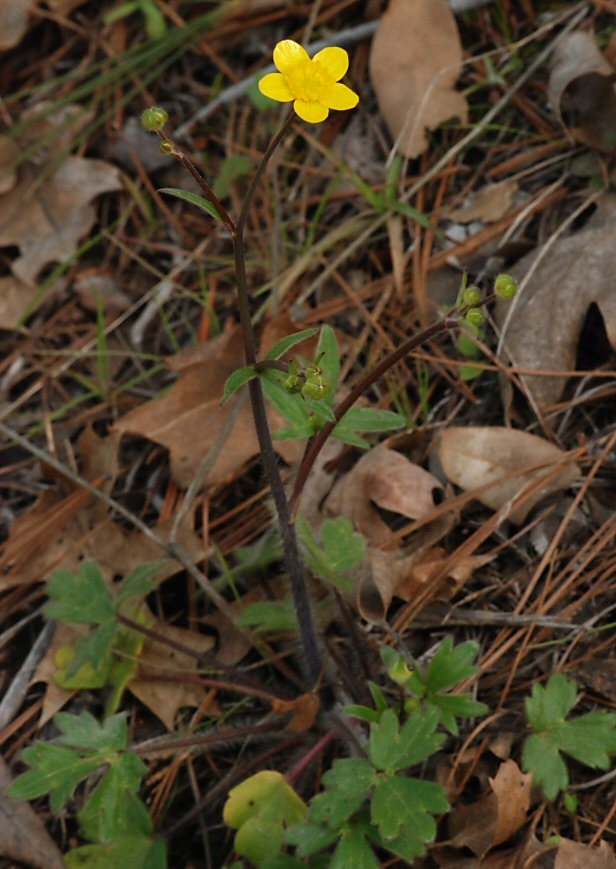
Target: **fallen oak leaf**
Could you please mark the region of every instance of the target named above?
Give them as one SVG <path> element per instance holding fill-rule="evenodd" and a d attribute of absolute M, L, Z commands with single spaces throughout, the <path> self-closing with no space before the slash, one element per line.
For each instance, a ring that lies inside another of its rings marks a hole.
<path fill-rule="evenodd" d="M 534 252 L 523 258 L 514 268 L 514 276 L 519 279 L 523 288 L 509 305 L 498 299 L 496 315 L 505 352 L 513 364 L 523 369 L 568 371 L 574 369 L 579 340 L 589 308 L 594 302 L 601 313 L 610 345 L 616 350 L 616 297 L 613 286 L 613 276 L 616 272 L 616 195 L 604 194 L 582 230 L 557 239 L 535 269 L 535 260 L 541 252 Z M 540 376 L 524 375 L 524 383 L 540 410 L 558 400 L 566 383 L 566 375 Z M 501 389 L 505 406 L 510 407 L 512 392 L 509 379 L 501 378 Z M 525 274 L 532 270 L 528 283 L 524 281 Z"/>
<path fill-rule="evenodd" d="M 399 152 L 404 156 L 415 158 L 424 152 L 428 146 L 425 129 L 431 130 L 453 117 L 458 117 L 463 124 L 468 120 L 468 109 L 465 97 L 454 89 L 463 57 L 460 39 L 454 16 L 446 0 L 393 0 L 380 20 L 370 51 L 370 75 L 379 107 Z"/>
<path fill-rule="evenodd" d="M 454 808 L 448 820 L 451 844 L 457 847 L 467 847 L 481 859 L 493 848 L 505 842 L 513 836 L 526 822 L 531 799 L 532 775 L 523 773 L 512 759 L 501 764 L 495 777 L 489 779 L 490 791 L 482 796 L 475 802 L 467 805 L 461 804 Z"/>
<path fill-rule="evenodd" d="M 500 509 L 546 473 L 546 467 L 523 471 L 544 462 L 553 465 L 563 453 L 560 449 L 544 439 L 520 430 L 496 427 L 450 427 L 441 433 L 437 456 L 448 479 L 466 491 L 480 490 L 476 496 L 482 503 L 496 511 Z M 552 474 L 539 489 L 534 491 L 509 514 L 509 519 L 516 524 L 522 524 L 530 510 L 547 494 L 570 486 L 581 474 L 579 466 L 570 460 L 565 460 L 563 465 L 556 475 Z"/>

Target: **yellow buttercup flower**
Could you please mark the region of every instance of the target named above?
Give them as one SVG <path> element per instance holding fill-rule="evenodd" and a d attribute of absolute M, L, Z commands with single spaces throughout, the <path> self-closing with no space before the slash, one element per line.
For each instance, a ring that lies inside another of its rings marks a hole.
<path fill-rule="evenodd" d="M 313 123 L 323 122 L 328 116 L 330 109 L 343 110 L 354 108 L 359 100 L 358 95 L 340 81 L 348 69 L 348 54 L 344 49 L 337 47 L 328 47 L 321 50 L 311 59 L 303 47 L 292 40 L 285 40 L 278 43 L 274 49 L 273 60 L 279 72 L 266 75 L 259 81 L 259 89 L 266 96 L 280 102 L 294 102 L 294 110 L 301 119 Z"/>

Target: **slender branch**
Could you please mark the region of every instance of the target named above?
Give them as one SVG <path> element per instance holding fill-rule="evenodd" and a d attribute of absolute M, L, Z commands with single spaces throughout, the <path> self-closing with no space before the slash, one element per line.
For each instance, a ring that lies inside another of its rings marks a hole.
<path fill-rule="evenodd" d="M 166 146 L 165 151 L 177 158 L 196 181 L 204 193 L 206 198 L 216 209 L 225 225 L 231 234 L 235 233 L 236 228 L 234 223 L 228 212 L 214 192 L 210 185 L 185 152 L 166 136 L 163 131 L 157 131 L 162 143 Z"/>
<path fill-rule="evenodd" d="M 309 595 L 304 576 L 304 571 L 286 494 L 280 473 L 267 418 L 264 397 L 259 378 L 250 381 L 248 385 L 256 431 L 261 453 L 262 462 L 268 481 L 276 510 L 283 548 L 284 561 L 288 572 L 294 606 L 305 659 L 306 676 L 313 683 L 317 682 L 322 669 L 320 652 L 313 620 Z M 257 365 L 257 343 L 252 323 L 247 285 L 244 246 L 244 231 L 249 210 L 256 188 L 274 151 L 289 129 L 293 115 L 289 114 L 277 134 L 273 138 L 256 170 L 246 196 L 232 237 L 233 241 L 238 302 L 247 365 Z"/>

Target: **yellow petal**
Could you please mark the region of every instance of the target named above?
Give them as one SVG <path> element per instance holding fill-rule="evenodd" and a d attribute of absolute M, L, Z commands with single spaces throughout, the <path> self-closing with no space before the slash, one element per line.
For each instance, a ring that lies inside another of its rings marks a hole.
<path fill-rule="evenodd" d="M 279 73 L 270 73 L 260 79 L 258 85 L 260 92 L 271 99 L 282 102 L 288 102 L 293 100 L 293 96 L 283 76 Z"/>
<path fill-rule="evenodd" d="M 311 123 L 319 123 L 325 120 L 328 116 L 329 112 L 328 108 L 315 101 L 309 101 L 300 99 L 296 99 L 294 103 L 294 110 L 301 119 Z"/>
<path fill-rule="evenodd" d="M 273 54 L 274 64 L 281 73 L 285 73 L 299 64 L 304 63 L 310 63 L 310 59 L 304 48 L 299 44 L 291 40 L 285 40 L 280 42 L 275 46 Z"/>
<path fill-rule="evenodd" d="M 338 110 L 346 110 L 354 108 L 359 103 L 359 97 L 355 92 L 345 85 L 340 83 L 336 83 L 326 90 L 319 94 L 320 99 L 328 108 Z"/>
<path fill-rule="evenodd" d="M 327 72 L 335 82 L 339 81 L 347 72 L 349 61 L 347 51 L 339 47 L 326 47 L 320 51 L 314 56 L 313 61 L 319 63 Z"/>

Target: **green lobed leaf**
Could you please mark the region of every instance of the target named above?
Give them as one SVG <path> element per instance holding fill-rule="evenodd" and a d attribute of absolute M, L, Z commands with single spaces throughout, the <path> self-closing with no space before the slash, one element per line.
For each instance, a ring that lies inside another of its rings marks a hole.
<path fill-rule="evenodd" d="M 329 865 L 331 869 L 379 869 L 381 863 L 377 860 L 372 848 L 366 839 L 363 831 L 351 826 L 343 831 L 341 838 Z"/>
<path fill-rule="evenodd" d="M 285 831 L 284 838 L 287 843 L 296 846 L 298 857 L 308 857 L 322 850 L 327 847 L 338 838 L 339 833 L 338 829 L 332 829 L 323 824 L 319 824 L 309 821 L 291 826 Z"/>
<path fill-rule="evenodd" d="M 224 823 L 237 830 L 234 842 L 235 850 L 240 854 L 258 865 L 264 860 L 278 855 L 282 847 L 284 827 L 301 822 L 305 819 L 307 807 L 280 773 L 266 769 L 254 775 L 239 784 L 230 791 L 223 811 Z"/>
<path fill-rule="evenodd" d="M 434 840 L 437 826 L 433 815 L 447 812 L 449 808 L 443 787 L 435 783 L 394 775 L 384 775 L 379 778 L 375 787 L 371 803 L 371 817 L 384 841 L 397 838 L 403 828 L 415 840 L 418 852 L 422 854 L 425 844 Z"/>
<path fill-rule="evenodd" d="M 478 652 L 479 644 L 473 641 L 462 643 L 454 647 L 452 637 L 448 634 L 440 644 L 428 667 L 425 678 L 425 684 L 429 692 L 434 693 L 451 688 L 459 682 L 469 678 L 477 673 L 478 668 L 471 664 Z"/>
<path fill-rule="evenodd" d="M 567 788 L 569 780 L 567 767 L 556 745 L 551 742 L 549 737 L 546 733 L 530 735 L 524 742 L 522 755 L 523 767 L 526 772 L 532 773 L 534 784 L 542 790 L 547 799 L 551 800 L 555 799 L 559 792 Z"/>
<path fill-rule="evenodd" d="M 364 536 L 355 531 L 350 521 L 344 517 L 338 517 L 334 519 L 326 519 L 321 526 L 321 544 L 318 543 L 308 523 L 300 516 L 297 521 L 297 528 L 300 539 L 307 551 L 307 562 L 315 574 L 346 590 L 349 586 L 349 581 L 346 575 L 347 571 L 361 563 L 365 553 L 366 544 Z"/>
<path fill-rule="evenodd" d="M 396 412 L 366 407 L 358 407 L 356 406 L 349 409 L 342 418 L 338 424 L 344 429 L 350 429 L 355 431 L 368 432 L 382 432 L 404 428 L 406 425 L 406 420 L 402 415 Z"/>
<path fill-rule="evenodd" d="M 473 699 L 469 694 L 458 695 L 450 694 L 440 694 L 438 695 L 431 695 L 427 698 L 429 703 L 439 710 L 439 722 L 453 735 L 458 735 L 458 726 L 455 718 L 467 718 L 476 717 L 484 715 L 489 711 L 486 705 Z"/>
<path fill-rule="evenodd" d="M 55 618 L 70 622 L 89 624 L 101 624 L 114 618 L 115 608 L 111 594 L 104 581 L 97 564 L 93 562 L 83 562 L 75 574 L 64 570 L 56 571 L 50 578 L 47 585 L 47 593 L 52 600 L 46 604 L 44 610 L 46 618 Z"/>
<path fill-rule="evenodd" d="M 222 406 L 231 398 L 234 393 L 249 381 L 254 379 L 259 376 L 252 366 L 245 366 L 234 371 L 227 379 L 224 386 L 223 396 L 220 405 Z"/>
<path fill-rule="evenodd" d="M 78 715 L 61 712 L 57 713 L 53 720 L 63 735 L 57 739 L 57 743 L 73 748 L 86 749 L 93 751 L 119 751 L 125 748 L 127 743 L 127 736 L 126 713 L 120 713 L 107 718 L 102 724 L 90 713 L 86 711 Z"/>
<path fill-rule="evenodd" d="M 112 765 L 102 778 L 86 804 L 78 814 L 78 818 L 84 838 L 100 844 L 114 841 L 120 835 L 138 833 L 147 837 L 152 833 L 151 819 L 145 806 L 136 794 L 147 768 L 137 756 L 126 751 Z"/>
<path fill-rule="evenodd" d="M 141 565 L 135 568 L 123 581 L 115 599 L 116 609 L 125 601 L 132 597 L 143 598 L 157 587 L 157 583 L 154 579 L 155 575 L 159 572 L 167 565 L 168 561 L 164 560 Z"/>
<path fill-rule="evenodd" d="M 265 358 L 275 360 L 279 359 L 293 347 L 313 336 L 319 331 L 319 327 L 313 327 L 294 333 L 283 338 L 274 344 L 267 353 Z"/>
<path fill-rule="evenodd" d="M 526 712 L 529 723 L 535 730 L 541 730 L 563 721 L 575 704 L 577 692 L 577 687 L 574 681 L 567 679 L 561 672 L 551 675 L 545 687 L 538 683 L 533 684 L 531 695 L 526 701 Z"/>
<path fill-rule="evenodd" d="M 361 759 L 337 759 L 323 777 L 324 791 L 316 795 L 310 803 L 309 818 L 311 822 L 324 823 L 333 829 L 338 829 L 361 805 L 367 797 L 375 779 L 375 770 L 369 762 Z"/>
<path fill-rule="evenodd" d="M 11 799 L 31 799 L 50 794 L 52 812 L 58 813 L 81 780 L 100 766 L 101 758 L 98 754 L 83 758 L 71 749 L 49 743 L 38 742 L 22 751 L 22 758 L 32 769 L 17 777 L 9 786 L 6 792 Z"/>
<path fill-rule="evenodd" d="M 277 440 L 303 439 L 311 437 L 314 433 L 314 429 L 311 423 L 309 423 L 304 426 L 293 428 L 286 428 L 278 429 L 272 432 L 272 439 Z"/>
<path fill-rule="evenodd" d="M 444 735 L 435 732 L 438 722 L 439 714 L 437 709 L 429 708 L 413 714 L 401 728 L 397 715 L 390 708 L 383 713 L 379 723 L 372 726 L 369 744 L 369 757 L 378 769 L 390 772 L 401 770 L 419 763 L 436 752 L 444 740 Z"/>
<path fill-rule="evenodd" d="M 197 194 L 178 188 L 160 188 L 158 192 L 176 197 L 198 207 L 216 219 L 221 219 L 218 211 L 212 203 Z"/>

